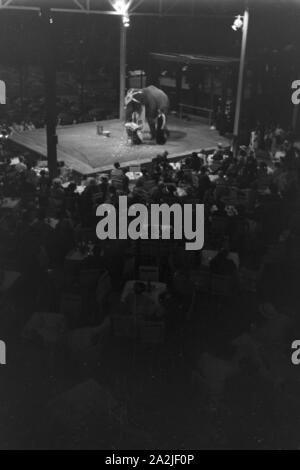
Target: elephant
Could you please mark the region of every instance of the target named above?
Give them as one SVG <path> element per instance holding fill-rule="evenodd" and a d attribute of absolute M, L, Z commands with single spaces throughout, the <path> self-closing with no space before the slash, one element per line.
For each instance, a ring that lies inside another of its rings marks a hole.
<path fill-rule="evenodd" d="M 154 139 L 156 134 L 155 129 L 155 122 L 159 108 L 167 117 L 170 104 L 168 96 L 160 89 L 152 85 L 149 86 L 141 89 L 129 89 L 125 98 L 126 116 L 126 122 L 131 121 L 133 112 L 137 112 L 141 117 L 145 110 L 145 118 L 148 122 L 152 138 Z"/>

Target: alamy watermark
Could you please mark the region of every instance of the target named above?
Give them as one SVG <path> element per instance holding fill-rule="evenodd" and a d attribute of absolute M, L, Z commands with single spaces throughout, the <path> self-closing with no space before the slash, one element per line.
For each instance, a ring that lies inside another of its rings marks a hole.
<path fill-rule="evenodd" d="M 6 365 L 6 345 L 4 341 L 0 340 L 0 366 L 2 365 Z M 6 104 L 6 86 L 4 81 L 0 80 L 0 104 Z"/>
<path fill-rule="evenodd" d="M 6 365 L 6 345 L 4 341 L 0 340 L 0 366 L 2 365 Z"/>
<path fill-rule="evenodd" d="M 112 204 L 102 204 L 97 208 L 96 215 L 101 218 L 96 228 L 97 237 L 101 240 L 113 239 L 126 240 L 129 238 L 132 240 L 156 240 L 160 239 L 167 240 L 173 239 L 178 240 L 186 239 L 185 249 L 189 251 L 202 249 L 204 244 L 204 204 L 184 204 L 174 203 L 173 205 L 163 204 L 150 204 L 149 207 L 143 204 L 133 204 L 128 208 L 126 196 L 120 196 L 118 211 Z"/>
<path fill-rule="evenodd" d="M 0 80 L 0 104 L 6 104 L 6 86 L 4 81 Z"/>
<path fill-rule="evenodd" d="M 293 365 L 297 365 L 297 367 L 300 363 L 300 340 L 294 340 L 291 346 L 291 348 L 293 351 L 291 357 L 291 361 Z"/>
<path fill-rule="evenodd" d="M 291 88 L 294 90 L 295 90 L 292 94 L 291 100 L 294 105 L 299 105 L 300 101 L 300 80 L 296 80 L 292 82 Z"/>

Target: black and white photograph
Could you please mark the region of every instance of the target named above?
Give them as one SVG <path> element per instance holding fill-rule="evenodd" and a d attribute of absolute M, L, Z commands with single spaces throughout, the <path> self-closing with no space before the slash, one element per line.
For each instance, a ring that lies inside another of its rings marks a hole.
<path fill-rule="evenodd" d="M 202 451 L 238 450 L 300 450 L 300 15 L 300 0 L 0 0 L 0 450 L 101 450 L 100 464 L 135 468 L 162 465 L 173 467 L 200 465 Z"/>

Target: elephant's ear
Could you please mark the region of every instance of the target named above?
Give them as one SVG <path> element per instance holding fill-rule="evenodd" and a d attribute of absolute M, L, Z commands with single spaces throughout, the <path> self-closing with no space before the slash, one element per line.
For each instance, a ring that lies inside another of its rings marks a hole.
<path fill-rule="evenodd" d="M 141 104 L 146 104 L 145 95 L 143 90 L 138 90 L 134 92 L 133 96 L 133 100 Z"/>
<path fill-rule="evenodd" d="M 125 97 L 125 106 L 129 106 L 127 105 L 133 101 L 133 95 L 135 90 L 133 89 L 129 89 Z"/>
<path fill-rule="evenodd" d="M 130 89 L 130 91 L 129 89 L 125 98 L 125 104 L 127 107 L 129 103 L 133 102 L 141 104 L 144 104 L 144 94 L 142 90 L 140 90 Z"/>

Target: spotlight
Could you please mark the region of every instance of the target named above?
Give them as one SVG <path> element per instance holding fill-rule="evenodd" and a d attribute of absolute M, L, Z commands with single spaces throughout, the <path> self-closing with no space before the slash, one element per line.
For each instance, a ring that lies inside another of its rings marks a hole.
<path fill-rule="evenodd" d="M 127 14 L 123 16 L 123 25 L 128 28 L 129 26 L 130 28 L 130 19 L 128 15 L 129 14 Z"/>
<path fill-rule="evenodd" d="M 129 6 L 125 0 L 117 0 L 113 5 L 114 9 L 120 14 L 124 16 L 127 15 L 129 7 Z"/>
<path fill-rule="evenodd" d="M 239 15 L 237 17 L 236 15 L 234 22 L 232 26 L 231 26 L 234 31 L 237 31 L 243 28 L 243 16 Z"/>
<path fill-rule="evenodd" d="M 38 15 L 40 18 L 45 17 L 45 18 L 48 17 L 48 20 L 51 25 L 52 23 L 53 25 L 54 21 L 53 17 L 52 17 L 49 9 L 41 8 L 38 13 Z"/>

